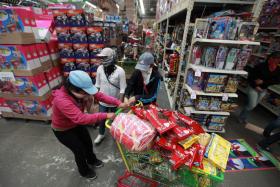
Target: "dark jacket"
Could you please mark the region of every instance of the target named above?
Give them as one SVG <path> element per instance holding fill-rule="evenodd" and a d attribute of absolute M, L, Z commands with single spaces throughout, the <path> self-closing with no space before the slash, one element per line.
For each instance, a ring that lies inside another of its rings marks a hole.
<path fill-rule="evenodd" d="M 157 96 L 157 92 L 160 85 L 160 82 L 162 78 L 158 70 L 154 69 L 153 70 L 150 79 L 149 83 L 146 85 L 146 89 L 144 89 L 144 82 L 143 77 L 141 71 L 136 69 L 131 76 L 131 77 L 128 81 L 126 90 L 125 91 L 125 97 L 135 96 L 137 101 L 138 100 L 139 100 L 145 104 L 148 104 L 156 101 Z"/>
<path fill-rule="evenodd" d="M 267 87 L 268 87 L 275 84 L 279 84 L 280 82 L 280 69 L 278 66 L 277 69 L 273 72 L 272 72 L 269 70 L 268 63 L 260 63 L 250 70 L 248 77 L 248 81 L 250 86 L 254 88 L 258 86 L 255 84 L 255 80 L 259 79 L 263 80 L 263 84 L 259 85 L 262 89 L 267 89 Z"/>

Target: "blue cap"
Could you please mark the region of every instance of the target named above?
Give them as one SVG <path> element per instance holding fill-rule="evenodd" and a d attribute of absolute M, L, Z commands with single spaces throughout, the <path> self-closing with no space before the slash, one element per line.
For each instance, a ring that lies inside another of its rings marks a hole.
<path fill-rule="evenodd" d="M 97 93 L 98 91 L 98 89 L 94 86 L 90 77 L 86 72 L 79 70 L 74 70 L 76 71 L 71 71 L 69 75 L 69 79 L 70 83 L 77 87 L 82 89 L 87 93 L 91 95 L 93 95 Z"/>
<path fill-rule="evenodd" d="M 150 65 L 154 64 L 154 55 L 153 57 L 152 53 L 148 52 L 146 52 L 142 54 L 139 58 L 137 65 L 136 64 L 135 69 L 137 69 L 143 71 L 148 71 L 150 67 Z"/>

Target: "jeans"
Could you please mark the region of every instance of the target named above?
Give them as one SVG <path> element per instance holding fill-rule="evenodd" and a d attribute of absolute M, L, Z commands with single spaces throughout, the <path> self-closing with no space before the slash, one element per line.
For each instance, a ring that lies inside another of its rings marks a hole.
<path fill-rule="evenodd" d="M 245 106 L 241 112 L 239 118 L 240 116 L 240 119 L 245 121 L 247 119 L 250 112 L 250 111 L 254 109 L 263 98 L 266 94 L 266 91 L 260 92 L 257 91 L 253 88 L 249 86 L 247 88 L 247 102 Z"/>
<path fill-rule="evenodd" d="M 93 146 L 91 138 L 89 133 L 86 127 L 84 126 L 78 126 L 74 128 L 69 130 L 63 131 L 58 131 L 52 130 L 59 141 L 73 152 L 78 169 L 79 173 L 83 176 L 87 174 L 90 170 L 88 164 L 94 164 L 97 159 L 96 156 L 93 151 Z"/>
<path fill-rule="evenodd" d="M 116 111 L 116 107 L 108 107 L 101 105 L 99 105 L 99 112 L 107 112 L 105 113 L 110 112 L 114 112 Z M 101 120 L 99 123 L 99 133 L 100 135 L 104 135 L 105 133 L 105 121 L 107 120 Z"/>
<path fill-rule="evenodd" d="M 270 136 L 271 132 L 276 129 L 280 129 L 280 115 L 277 119 L 269 123 L 269 124 L 265 129 L 263 133 L 263 134 L 265 138 L 259 142 L 259 145 L 263 147 L 267 147 L 272 144 L 279 140 L 280 140 L 280 132 L 279 132 L 275 134 Z"/>

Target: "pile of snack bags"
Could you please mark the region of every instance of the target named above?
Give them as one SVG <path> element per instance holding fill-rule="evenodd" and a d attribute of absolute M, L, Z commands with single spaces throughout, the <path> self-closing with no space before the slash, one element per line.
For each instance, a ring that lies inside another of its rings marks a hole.
<path fill-rule="evenodd" d="M 128 150 L 133 152 L 138 151 L 145 151 L 150 149 L 158 151 L 165 154 L 162 157 L 166 158 L 171 165 L 173 170 L 177 170 L 185 165 L 190 169 L 213 175 L 217 175 L 217 170 L 222 171 L 226 170 L 227 161 L 230 153 L 231 143 L 215 133 L 209 134 L 205 132 L 198 122 L 178 112 L 162 109 L 154 105 L 150 105 L 146 107 L 132 107 L 133 114 L 123 114 L 118 115 L 112 124 L 111 131 L 112 136 Z"/>

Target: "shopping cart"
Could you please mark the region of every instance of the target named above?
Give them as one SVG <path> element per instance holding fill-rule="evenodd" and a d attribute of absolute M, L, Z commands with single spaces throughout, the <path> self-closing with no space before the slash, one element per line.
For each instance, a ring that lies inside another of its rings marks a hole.
<path fill-rule="evenodd" d="M 169 161 L 170 153 L 157 148 L 156 147 L 152 149 L 147 151 L 137 152 L 130 151 L 123 147 L 120 143 L 116 142 L 129 175 L 127 173 L 119 179 L 118 183 L 122 181 L 126 178 L 133 177 L 141 180 L 141 177 L 144 177 L 142 181 L 144 183 L 141 185 L 134 185 L 134 183 L 124 185 L 120 183 L 119 187 L 126 186 L 124 187 L 144 186 L 144 184 L 151 184 L 147 186 L 153 187 L 157 184 L 161 186 L 176 187 L 186 186 L 195 187 L 212 187 L 216 186 L 224 180 L 224 175 L 222 171 L 217 170 L 217 173 L 213 174 L 206 173 L 205 171 L 198 169 L 193 169 L 191 170 L 187 167 L 182 167 L 176 171 L 173 170 Z M 112 122 L 108 119 L 105 124 L 107 128 L 111 128 L 110 123 Z M 122 110 L 120 109 L 115 112 L 117 116 Z M 154 180 L 156 183 L 149 183 Z M 133 113 L 130 110 L 129 113 Z"/>

